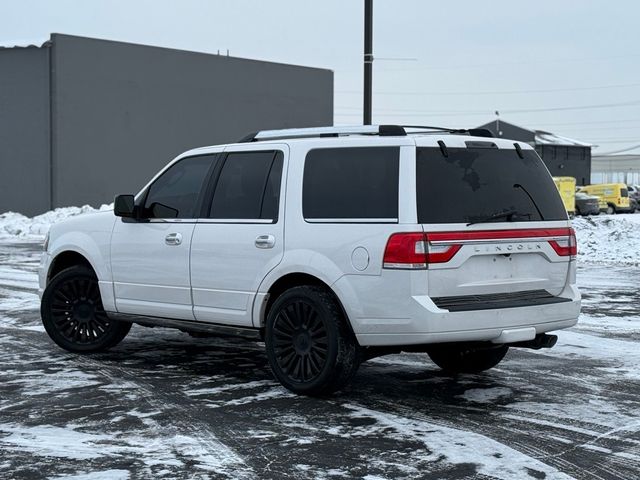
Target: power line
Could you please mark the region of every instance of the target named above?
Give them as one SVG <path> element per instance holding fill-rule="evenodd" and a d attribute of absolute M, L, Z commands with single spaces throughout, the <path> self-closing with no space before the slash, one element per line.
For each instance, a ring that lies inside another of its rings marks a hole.
<path fill-rule="evenodd" d="M 389 110 L 379 109 L 376 116 L 382 117 L 397 116 L 408 116 L 417 117 L 429 115 L 438 116 L 459 116 L 488 115 L 493 113 L 496 109 L 488 109 L 484 110 L 462 111 L 432 112 L 410 109 L 405 110 L 399 109 L 387 109 Z M 635 100 L 630 102 L 586 105 L 582 106 L 574 106 L 543 108 L 519 109 L 498 109 L 502 113 L 513 114 L 564 111 L 587 110 L 593 109 L 627 107 L 640 105 L 640 100 Z M 336 112 L 336 115 L 343 116 L 359 116 L 359 114 L 353 114 L 341 112 Z M 352 107 L 339 107 L 342 108 L 354 108 Z"/>
<path fill-rule="evenodd" d="M 436 65 L 427 65 L 409 69 L 405 68 L 397 69 L 391 69 L 396 71 L 405 70 L 451 70 L 462 69 L 485 68 L 491 68 L 508 66 L 525 65 L 529 66 L 536 64 L 557 64 L 576 63 L 609 60 L 613 60 L 633 58 L 639 58 L 640 54 L 632 54 L 630 55 L 621 55 L 601 57 L 568 58 L 560 59 L 531 59 L 519 61 L 481 64 Z"/>
<path fill-rule="evenodd" d="M 487 91 L 465 92 L 461 91 L 455 92 L 414 92 L 382 91 L 374 91 L 375 95 L 413 96 L 455 96 L 478 95 L 512 95 L 519 94 L 544 93 L 578 91 L 598 90 L 602 89 L 636 87 L 640 85 L 640 83 L 632 83 L 628 84 L 623 84 L 598 86 L 549 89 L 518 90 L 496 91 Z M 352 90 L 338 90 L 334 93 L 354 94 L 361 95 L 362 91 Z"/>
<path fill-rule="evenodd" d="M 599 143 L 629 143 L 636 142 L 640 141 L 640 137 L 636 136 L 637 137 L 627 138 L 612 138 L 594 139 L 590 139 L 588 136 L 590 142 Z"/>
<path fill-rule="evenodd" d="M 622 123 L 631 123 L 640 122 L 640 117 L 635 119 L 608 120 L 597 121 L 575 122 L 553 123 L 545 123 L 545 126 L 554 126 L 577 125 L 603 124 Z"/>
<path fill-rule="evenodd" d="M 606 152 L 598 153 L 599 156 L 612 155 L 616 154 L 623 153 L 634 150 L 640 148 L 640 144 L 638 144 L 631 147 L 629 147 L 619 150 L 608 152 Z"/>
<path fill-rule="evenodd" d="M 631 130 L 640 130 L 640 125 L 635 126 L 627 127 L 594 127 L 586 128 L 582 127 L 564 128 L 561 130 L 578 131 L 596 131 L 603 132 L 610 131 Z M 544 129 L 547 125 L 545 124 Z"/>

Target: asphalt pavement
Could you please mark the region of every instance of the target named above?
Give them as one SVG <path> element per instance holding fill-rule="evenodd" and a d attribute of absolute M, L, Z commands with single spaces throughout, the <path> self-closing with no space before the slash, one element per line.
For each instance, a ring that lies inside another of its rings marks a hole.
<path fill-rule="evenodd" d="M 299 398 L 281 387 L 271 376 L 262 343 L 226 338 L 194 338 L 175 330 L 135 326 L 122 344 L 105 354 L 77 355 L 63 351 L 49 340 L 39 320 L 36 272 L 40 247 L 34 243 L 0 243 L 0 478 L 23 479 L 54 478 L 115 479 L 140 478 L 390 479 L 405 478 L 545 478 L 640 479 L 640 309 L 637 290 L 639 268 L 587 265 L 579 267 L 579 282 L 584 294 L 583 314 L 579 326 L 559 333 L 558 345 L 549 351 L 512 350 L 498 367 L 481 375 L 445 375 L 423 354 L 390 355 L 364 363 L 350 388 L 327 399 Z"/>

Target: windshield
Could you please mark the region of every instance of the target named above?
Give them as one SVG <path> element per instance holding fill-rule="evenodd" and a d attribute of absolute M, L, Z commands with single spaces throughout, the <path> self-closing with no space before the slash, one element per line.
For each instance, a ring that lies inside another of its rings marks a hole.
<path fill-rule="evenodd" d="M 567 220 L 567 215 L 560 196 L 550 175 L 538 155 L 533 150 L 522 150 L 524 158 L 520 158 L 515 150 L 504 150 L 492 148 L 448 148 L 448 157 L 444 156 L 439 148 L 418 147 L 416 161 L 418 222 L 423 223 L 469 223 L 481 221 L 502 212 L 514 211 L 518 214 L 491 219 L 497 222 L 514 221 Z"/>

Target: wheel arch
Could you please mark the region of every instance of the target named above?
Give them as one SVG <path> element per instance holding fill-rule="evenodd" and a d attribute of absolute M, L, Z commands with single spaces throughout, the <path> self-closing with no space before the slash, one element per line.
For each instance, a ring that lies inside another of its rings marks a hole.
<path fill-rule="evenodd" d="M 347 326 L 355 338 L 355 334 L 349 316 L 339 295 L 331 286 L 321 279 L 311 274 L 302 272 L 291 272 L 282 276 L 272 283 L 268 290 L 260 312 L 260 327 L 264 328 L 267 316 L 271 307 L 275 301 L 281 294 L 290 289 L 298 286 L 311 285 L 322 287 L 333 296 L 346 320 Z"/>
<path fill-rule="evenodd" d="M 93 273 L 97 275 L 96 270 L 86 256 L 75 250 L 66 250 L 59 252 L 52 260 L 47 275 L 47 285 L 52 278 L 63 270 L 70 267 L 80 265 L 85 266 L 93 271 Z"/>

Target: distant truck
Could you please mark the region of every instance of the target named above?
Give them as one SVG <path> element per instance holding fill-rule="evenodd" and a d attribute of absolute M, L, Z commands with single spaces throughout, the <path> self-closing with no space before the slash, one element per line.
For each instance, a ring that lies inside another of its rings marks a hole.
<path fill-rule="evenodd" d="M 619 213 L 628 213 L 634 210 L 631 206 L 627 185 L 623 183 L 608 183 L 606 184 L 594 184 L 581 187 L 579 191 L 592 195 L 598 196 L 606 202 L 606 213 L 610 214 Z"/>
<path fill-rule="evenodd" d="M 575 203 L 576 181 L 575 177 L 553 177 L 554 182 L 559 192 L 566 210 L 569 215 L 574 215 L 576 210 Z"/>

